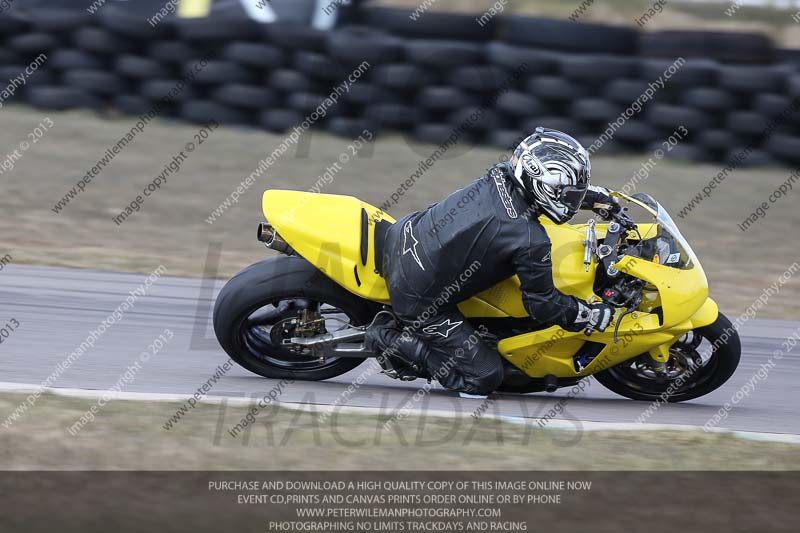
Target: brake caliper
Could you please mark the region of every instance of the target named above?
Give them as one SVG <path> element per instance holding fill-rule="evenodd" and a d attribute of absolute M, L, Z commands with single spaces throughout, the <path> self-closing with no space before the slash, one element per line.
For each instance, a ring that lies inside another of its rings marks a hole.
<path fill-rule="evenodd" d="M 294 331 L 296 337 L 312 337 L 321 334 L 326 333 L 325 321 L 317 310 L 304 309 L 301 314 L 299 320 L 296 325 Z"/>

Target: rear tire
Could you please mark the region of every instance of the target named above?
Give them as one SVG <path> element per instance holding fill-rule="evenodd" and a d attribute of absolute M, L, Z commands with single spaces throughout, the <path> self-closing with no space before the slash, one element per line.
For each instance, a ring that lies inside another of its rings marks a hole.
<path fill-rule="evenodd" d="M 367 324 L 374 316 L 377 306 L 352 294 L 333 282 L 308 262 L 297 256 L 281 256 L 256 263 L 244 269 L 227 282 L 216 300 L 213 317 L 215 334 L 221 346 L 232 359 L 248 370 L 264 377 L 279 379 L 288 378 L 314 381 L 327 379 L 346 373 L 362 363 L 364 359 L 352 358 L 337 358 L 322 360 L 297 355 L 297 361 L 292 361 L 288 350 L 263 342 L 253 343 L 254 328 L 252 316 L 257 311 L 275 302 L 297 299 L 304 299 L 327 304 L 336 308 L 349 318 L 351 326 Z M 270 333 L 255 334 L 258 341 L 263 341 L 265 337 L 272 338 Z M 257 354 L 253 347 L 257 344 L 261 347 L 270 346 L 263 352 Z"/>
<path fill-rule="evenodd" d="M 720 313 L 713 324 L 692 331 L 692 335 L 698 335 L 713 345 L 719 343 L 712 351 L 708 360 L 691 374 L 681 385 L 670 392 L 670 386 L 676 380 L 658 381 L 644 377 L 633 371 L 634 360 L 630 360 L 593 375 L 604 387 L 620 395 L 634 400 L 653 401 L 659 400 L 666 393 L 666 402 L 682 402 L 703 396 L 719 388 L 732 376 L 740 361 L 741 346 L 738 334 L 727 317 Z M 679 347 L 683 339 L 673 347 Z M 722 340 L 727 334 L 727 340 Z"/>

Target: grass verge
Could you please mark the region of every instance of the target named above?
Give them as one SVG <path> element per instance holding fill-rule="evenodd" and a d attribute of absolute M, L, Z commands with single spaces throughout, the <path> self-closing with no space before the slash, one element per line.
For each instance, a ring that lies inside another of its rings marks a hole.
<path fill-rule="evenodd" d="M 660 431 L 622 432 L 551 430 L 488 419 L 424 417 L 412 416 L 401 420 L 389 430 L 382 429 L 388 417 L 339 412 L 320 422 L 320 412 L 273 408 L 260 413 L 250 431 L 231 438 L 227 431 L 247 414 L 248 406 L 201 403 L 169 431 L 162 426 L 182 403 L 111 400 L 97 413 L 96 418 L 73 437 L 66 431 L 93 404 L 95 400 L 44 394 L 33 409 L 9 428 L 0 428 L 0 470 L 56 469 L 60 470 L 478 470 L 800 470 L 800 445 L 747 441 L 729 435 L 698 432 Z M 0 416 L 3 420 L 26 396 L 5 392 L 0 395 Z"/>

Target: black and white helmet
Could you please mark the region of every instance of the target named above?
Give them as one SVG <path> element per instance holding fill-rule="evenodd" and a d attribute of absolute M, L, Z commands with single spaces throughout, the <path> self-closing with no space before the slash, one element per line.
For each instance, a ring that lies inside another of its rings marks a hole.
<path fill-rule="evenodd" d="M 539 210 L 557 224 L 562 224 L 570 220 L 580 207 L 590 184 L 591 167 L 588 153 L 576 139 L 562 132 L 539 127 L 517 147 L 510 161 L 514 179 L 529 200 L 537 206 Z"/>

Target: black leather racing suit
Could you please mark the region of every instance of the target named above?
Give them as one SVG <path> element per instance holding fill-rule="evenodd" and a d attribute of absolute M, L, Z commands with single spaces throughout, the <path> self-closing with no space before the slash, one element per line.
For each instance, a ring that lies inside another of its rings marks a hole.
<path fill-rule="evenodd" d="M 475 394 L 487 394 L 499 387 L 504 375 L 502 361 L 496 350 L 481 342 L 474 329 L 457 309 L 456 304 L 515 274 L 519 276 L 524 306 L 534 321 L 542 324 L 568 326 L 575 320 L 578 308 L 576 299 L 558 291 L 553 283 L 550 239 L 521 192 L 512 182 L 507 163 L 492 168 L 486 175 L 425 210 L 407 215 L 388 229 L 384 247 L 384 270 L 394 311 L 415 338 L 426 345 L 423 366 L 428 375 L 437 379 L 444 387 Z M 588 195 L 583 207 L 594 202 L 594 196 Z"/>

